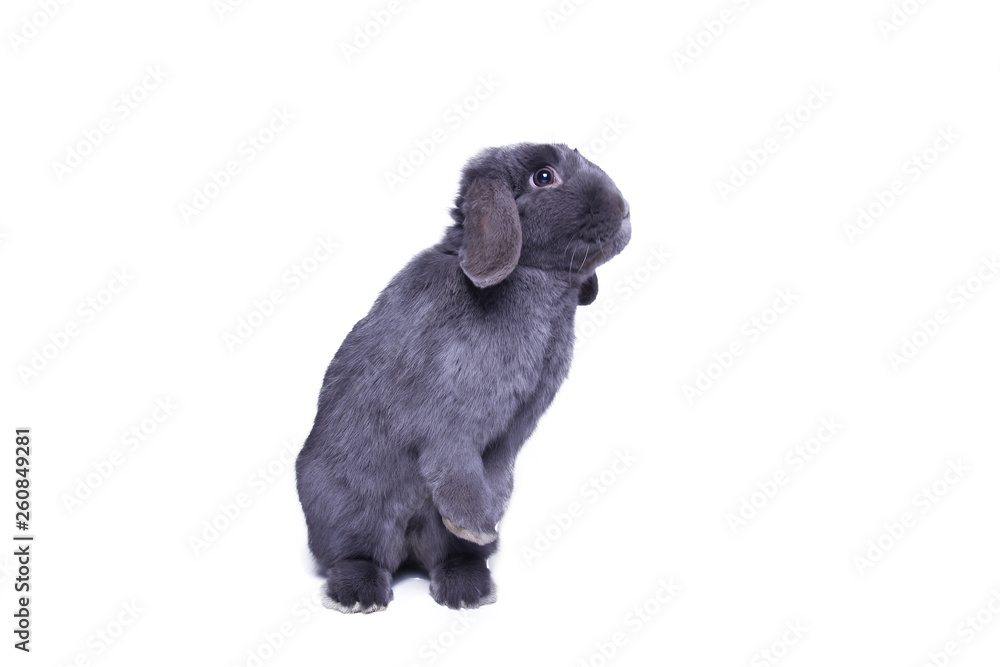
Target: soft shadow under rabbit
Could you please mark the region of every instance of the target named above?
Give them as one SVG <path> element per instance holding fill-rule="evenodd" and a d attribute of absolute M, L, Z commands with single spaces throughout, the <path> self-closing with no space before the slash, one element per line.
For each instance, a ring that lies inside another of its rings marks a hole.
<path fill-rule="evenodd" d="M 390 281 L 369 312 L 349 333 L 326 371 L 314 426 L 296 462 L 298 494 L 306 517 L 310 550 L 327 579 L 328 606 L 347 612 L 382 610 L 392 600 L 391 577 L 405 562 L 428 572 L 434 600 L 453 608 L 472 608 L 495 601 L 495 588 L 485 561 L 497 548 L 497 526 L 511 494 L 514 458 L 567 375 L 573 348 L 575 309 L 593 302 L 599 289 L 594 269 L 622 251 L 631 237 L 629 206 L 611 179 L 599 168 L 565 145 L 522 144 L 484 150 L 466 164 L 452 216 L 454 221 L 441 242 L 419 254 Z"/>

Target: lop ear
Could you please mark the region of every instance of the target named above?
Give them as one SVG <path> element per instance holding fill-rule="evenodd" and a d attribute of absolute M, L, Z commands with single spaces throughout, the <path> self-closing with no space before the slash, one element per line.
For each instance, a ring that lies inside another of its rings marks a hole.
<path fill-rule="evenodd" d="M 596 273 L 592 274 L 581 284 L 578 301 L 579 305 L 590 305 L 595 301 L 598 293 L 598 281 Z"/>
<path fill-rule="evenodd" d="M 476 286 L 482 288 L 492 286 L 502 281 L 513 271 L 519 260 L 522 239 L 520 221 L 513 193 L 507 184 L 496 178 L 480 176 L 472 181 L 465 194 L 462 206 L 465 233 L 463 245 L 460 251 L 460 265 L 463 271 Z"/>

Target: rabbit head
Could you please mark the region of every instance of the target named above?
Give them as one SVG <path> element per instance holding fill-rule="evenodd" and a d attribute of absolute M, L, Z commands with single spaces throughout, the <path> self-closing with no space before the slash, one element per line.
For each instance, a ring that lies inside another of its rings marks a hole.
<path fill-rule="evenodd" d="M 459 192 L 452 215 L 463 232 L 460 252 L 461 268 L 477 287 L 484 288 L 501 283 L 518 265 L 562 273 L 581 282 L 580 303 L 590 303 L 596 295 L 596 268 L 624 249 L 631 237 L 629 205 L 608 175 L 576 151 L 562 144 L 519 144 L 484 150 L 470 160 L 464 169 Z"/>

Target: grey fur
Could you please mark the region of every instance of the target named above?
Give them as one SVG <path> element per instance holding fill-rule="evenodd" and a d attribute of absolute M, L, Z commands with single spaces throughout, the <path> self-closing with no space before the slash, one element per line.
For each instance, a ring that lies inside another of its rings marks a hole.
<path fill-rule="evenodd" d="M 296 462 L 298 491 L 307 522 L 310 549 L 327 578 L 326 591 L 333 607 L 345 612 L 383 609 L 392 598 L 391 577 L 403 564 L 413 564 L 430 574 L 432 595 L 443 605 L 471 608 L 494 601 L 496 592 L 485 561 L 496 549 L 496 527 L 509 501 L 515 457 L 568 373 L 573 345 L 573 320 L 578 304 L 592 302 L 597 294 L 596 268 L 626 247 L 631 231 L 628 204 L 605 172 L 564 145 L 522 144 L 484 150 L 466 164 L 450 227 L 440 243 L 420 253 L 391 280 L 368 313 L 348 334 L 326 372 L 313 428 Z M 545 187 L 534 186 L 533 173 L 548 165 L 561 181 Z"/>

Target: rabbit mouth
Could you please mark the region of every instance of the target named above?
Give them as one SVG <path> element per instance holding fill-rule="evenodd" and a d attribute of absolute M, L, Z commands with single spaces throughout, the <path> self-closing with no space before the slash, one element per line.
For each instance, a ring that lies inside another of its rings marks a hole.
<path fill-rule="evenodd" d="M 586 241 L 586 247 L 583 254 L 584 256 L 576 271 L 585 274 L 589 273 L 621 252 L 631 239 L 631 227 L 630 216 L 627 212 L 616 231 L 610 234 L 602 235 L 590 241 Z M 571 262 L 571 270 L 575 268 L 575 262 Z M 579 261 L 579 255 L 575 258 Z"/>
<path fill-rule="evenodd" d="M 605 238 L 599 239 L 599 242 L 603 249 L 602 254 L 606 254 L 608 259 L 613 256 L 621 252 L 630 240 L 631 236 L 631 224 L 630 211 L 626 210 L 625 214 L 621 220 L 616 230 Z"/>

